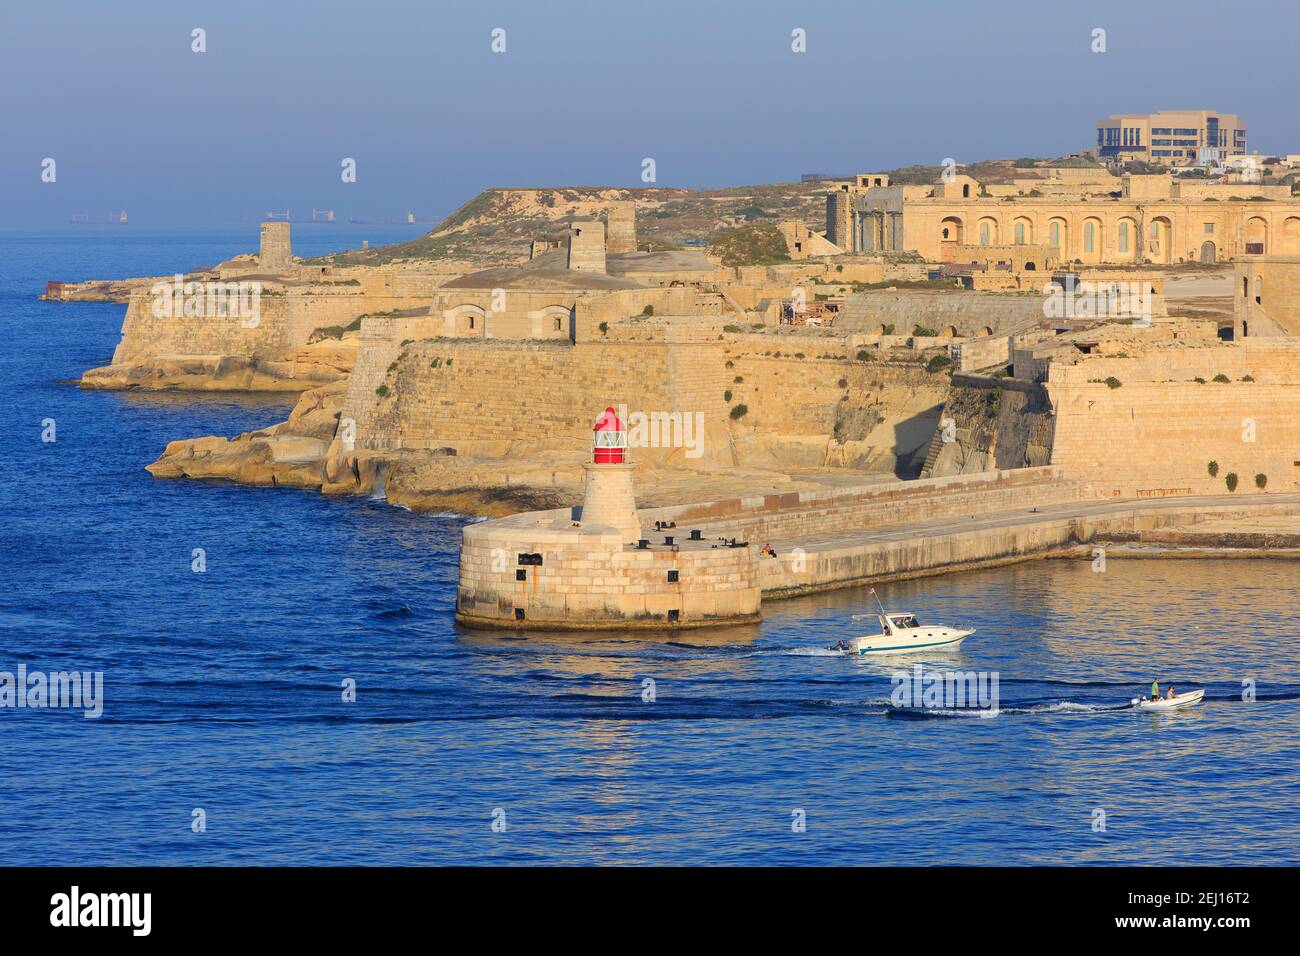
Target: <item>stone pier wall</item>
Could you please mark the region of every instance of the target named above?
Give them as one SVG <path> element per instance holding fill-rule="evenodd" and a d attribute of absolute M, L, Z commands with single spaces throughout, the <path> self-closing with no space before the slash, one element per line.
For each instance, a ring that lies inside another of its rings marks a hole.
<path fill-rule="evenodd" d="M 1132 502 L 1130 507 L 1109 514 L 1089 517 L 1044 517 L 1025 513 L 1018 522 L 999 527 L 925 535 L 914 539 L 857 542 L 844 537 L 824 545 L 813 542 L 795 554 L 782 549 L 777 556 L 760 561 L 760 585 L 765 598 L 790 597 L 823 590 L 1007 564 L 1058 554 L 1064 555 L 1100 541 L 1126 540 L 1158 530 L 1184 527 L 1204 516 L 1228 517 L 1297 513 L 1297 503 L 1273 504 L 1259 498 L 1255 506 L 1244 508 L 1233 506 L 1170 508 Z"/>
<path fill-rule="evenodd" d="M 724 532 L 749 538 L 759 546 L 771 540 L 808 539 L 911 522 L 947 519 L 962 520 L 969 516 L 1023 506 L 1026 510 L 1038 506 L 1078 500 L 1084 492 L 1078 483 L 1067 480 L 1059 467 L 1040 467 L 939 478 L 731 499 L 677 507 L 643 510 L 640 519 L 644 528 L 657 520 L 675 522 L 680 529 L 701 528 L 707 536 Z"/>

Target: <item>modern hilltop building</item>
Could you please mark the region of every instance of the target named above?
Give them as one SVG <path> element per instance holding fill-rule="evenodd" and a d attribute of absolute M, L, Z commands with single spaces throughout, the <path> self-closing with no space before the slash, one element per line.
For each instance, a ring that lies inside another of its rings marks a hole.
<path fill-rule="evenodd" d="M 1149 114 L 1113 115 L 1096 123 L 1096 144 L 1103 158 L 1121 161 L 1141 160 L 1160 165 L 1189 165 L 1210 159 L 1246 155 L 1246 127 L 1239 116 L 1204 110 L 1167 110 Z"/>

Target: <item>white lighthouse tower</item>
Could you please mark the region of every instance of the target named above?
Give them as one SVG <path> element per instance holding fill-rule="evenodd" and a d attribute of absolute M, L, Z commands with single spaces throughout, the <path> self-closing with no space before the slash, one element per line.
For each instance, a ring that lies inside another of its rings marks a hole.
<path fill-rule="evenodd" d="M 638 540 L 641 534 L 633 488 L 633 467 L 628 452 L 626 428 L 612 407 L 607 407 L 593 427 L 593 460 L 583 466 L 586 472 L 585 492 L 580 521 L 584 529 L 605 526 L 616 529 L 621 533 L 624 541 Z"/>

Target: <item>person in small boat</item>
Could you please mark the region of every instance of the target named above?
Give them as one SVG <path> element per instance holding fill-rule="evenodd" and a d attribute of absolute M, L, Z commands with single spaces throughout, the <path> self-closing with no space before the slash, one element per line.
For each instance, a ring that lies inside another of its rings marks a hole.
<path fill-rule="evenodd" d="M 1168 688 L 1166 695 L 1166 699 L 1172 700 L 1176 697 L 1175 690 L 1172 684 Z"/>
<path fill-rule="evenodd" d="M 1151 688 L 1151 700 L 1156 701 L 1160 700 L 1160 690 L 1158 680 L 1153 680 Z"/>

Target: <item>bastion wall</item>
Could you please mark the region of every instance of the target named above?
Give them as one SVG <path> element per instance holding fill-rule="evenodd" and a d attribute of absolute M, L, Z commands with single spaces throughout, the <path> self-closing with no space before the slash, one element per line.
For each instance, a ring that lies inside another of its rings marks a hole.
<path fill-rule="evenodd" d="M 500 339 L 434 338 L 403 343 L 383 328 L 397 319 L 365 319 L 359 360 L 353 373 L 342 415 L 356 422 L 358 446 L 374 452 L 452 446 L 461 454 L 518 454 L 530 447 L 573 445 L 575 449 L 590 445 L 592 410 L 625 404 L 629 412 L 703 413 L 706 430 L 702 457 L 687 459 L 684 448 L 646 448 L 638 454 L 683 465 L 730 463 L 722 359 L 717 341 L 703 343 L 699 329 L 676 342 L 660 320 L 610 329 L 609 339 L 588 343 Z"/>
<path fill-rule="evenodd" d="M 1257 495 L 1256 474 L 1267 477 L 1263 494 L 1300 490 L 1300 341 L 1283 339 L 1248 339 L 1243 342 L 1182 343 L 1142 351 L 1138 345 L 1132 357 L 1085 355 L 1071 362 L 1047 361 L 1045 383 L 957 375 L 933 439 L 924 474 L 942 475 L 1050 462 L 1087 486 L 1091 497 L 1154 497 L 1227 493 L 1226 474 L 1237 474 L 1236 495 Z M 952 419 L 948 440 L 943 440 L 942 419 Z M 1217 474 L 1210 475 L 1210 461 L 1217 462 Z"/>
<path fill-rule="evenodd" d="M 964 291 L 883 290 L 850 295 L 842 307 L 836 326 L 847 331 L 876 332 L 883 326 L 893 325 L 897 334 L 909 334 L 917 324 L 935 329 L 952 325 L 960 336 L 980 336 L 988 329 L 994 334 L 1010 334 L 1043 319 L 1043 297 L 1040 289 L 1033 295 L 1003 295 Z"/>
<path fill-rule="evenodd" d="M 1091 486 L 1095 496 L 1114 497 L 1225 493 L 1228 472 L 1238 474 L 1237 495 L 1257 494 L 1255 474 L 1267 476 L 1266 493 L 1300 490 L 1300 340 L 1247 340 L 1243 342 L 1157 350 L 1134 358 L 1088 357 L 1074 365 L 1052 364 L 1046 385 L 1056 416 L 1051 462 Z M 1209 475 L 1210 461 L 1218 462 L 1218 475 Z M 1121 384 L 1113 389 L 1105 382 L 1110 377 Z M 1228 382 L 1213 381 L 1221 374 Z"/>
<path fill-rule="evenodd" d="M 234 295 L 228 314 L 185 315 L 185 297 L 160 307 L 152 289 L 132 292 L 112 364 L 117 367 L 174 357 L 193 356 L 232 356 L 256 361 L 276 360 L 307 344 L 312 332 L 322 328 L 346 326 L 365 313 L 425 307 L 429 301 L 405 283 L 377 284 L 384 292 L 368 291 L 365 287 L 333 283 L 293 285 L 261 281 L 255 316 L 234 310 Z"/>
<path fill-rule="evenodd" d="M 623 404 L 628 412 L 702 415 L 700 455 L 681 447 L 638 448 L 640 460 L 692 467 L 747 465 L 783 467 L 849 466 L 893 474 L 900 465 L 914 475 L 920 462 L 911 460 L 929 439 L 946 389 L 946 377 L 917 365 L 858 361 L 859 342 L 852 337 L 787 334 L 774 335 L 728 332 L 723 316 L 637 316 L 601 301 L 602 308 L 578 323 L 578 341 L 427 336 L 437 318 L 374 316 L 363 320 L 360 348 L 341 415 L 356 423 L 357 448 L 378 452 L 451 447 L 459 454 L 520 455 L 541 447 L 582 447 L 590 441 L 591 410 Z M 599 329 L 600 314 L 621 315 Z M 587 302 L 574 306 L 581 317 Z"/>

